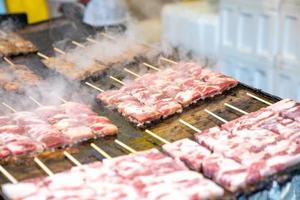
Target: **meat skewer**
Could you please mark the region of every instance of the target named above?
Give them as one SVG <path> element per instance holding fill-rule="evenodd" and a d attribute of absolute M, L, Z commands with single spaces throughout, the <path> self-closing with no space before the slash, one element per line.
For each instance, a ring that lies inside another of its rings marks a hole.
<path fill-rule="evenodd" d="M 34 162 L 46 173 L 50 176 L 54 175 L 54 173 L 41 161 L 38 157 L 34 157 Z M 6 103 L 3 102 L 2 104 L 8 108 L 13 112 L 16 113 L 16 110 Z"/>
<path fill-rule="evenodd" d="M 65 157 L 69 159 L 73 164 L 77 166 L 81 166 L 82 165 L 76 158 L 66 151 L 62 152 L 64 153 Z M 30 99 L 40 107 L 44 106 L 41 104 L 41 103 L 31 96 L 29 96 Z"/>
<path fill-rule="evenodd" d="M 198 132 L 200 131 L 200 130 L 183 120 L 181 119 L 180 118 L 179 122 Z M 248 113 L 227 103 L 225 103 L 226 106 L 238 111 L 244 114 L 246 114 Z M 141 76 L 126 68 L 124 70 L 129 73 L 137 77 L 137 78 L 141 77 Z M 218 116 L 217 116 L 213 113 L 209 111 L 207 109 L 204 111 L 216 118 L 220 117 Z M 123 85 L 124 85 L 124 83 L 114 77 L 109 77 L 112 79 Z M 228 122 L 222 118 L 218 119 L 225 123 Z"/>
<path fill-rule="evenodd" d="M 17 179 L 14 177 L 13 176 L 13 175 L 8 172 L 1 164 L 0 167 L 0 171 L 10 182 L 14 184 L 18 183 Z"/>
<path fill-rule="evenodd" d="M 259 97 L 258 97 L 255 95 L 247 92 L 246 94 L 251 97 L 263 103 L 268 105 L 272 105 L 272 103 L 265 100 Z"/>
<path fill-rule="evenodd" d="M 161 70 L 156 67 L 148 63 L 145 62 L 141 63 L 145 66 L 157 71 L 159 71 Z M 81 48 L 85 48 L 86 47 L 82 44 L 76 41 L 72 40 L 71 42 L 73 42 L 71 43 Z M 92 43 L 96 43 L 98 41 L 94 40 L 91 39 L 91 41 L 95 41 Z M 131 72 L 130 72 L 128 73 L 133 73 Z M 89 39 L 88 37 L 87 40 Z M 127 67 L 126 69 L 128 70 Z M 62 51 L 61 49 L 60 51 Z"/>
<path fill-rule="evenodd" d="M 90 143 L 90 146 L 94 149 L 100 154 L 104 157 L 108 159 L 109 159 L 113 158 L 109 155 L 103 150 L 94 143 Z M 64 153 L 71 161 L 78 166 L 79 166 L 79 163 L 81 166 L 80 162 L 75 159 L 72 155 L 67 152 L 66 151 L 67 155 L 65 153 L 64 151 Z M 56 97 L 59 99 L 63 102 L 65 103 L 68 101 L 60 97 Z"/>

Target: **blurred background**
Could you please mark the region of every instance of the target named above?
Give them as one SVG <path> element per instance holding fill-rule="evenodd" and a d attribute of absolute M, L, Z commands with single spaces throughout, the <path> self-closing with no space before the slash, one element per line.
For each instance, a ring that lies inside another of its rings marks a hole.
<path fill-rule="evenodd" d="M 300 33 L 300 0 L 197 0 L 191 1 L 175 0 L 88 0 L 0 0 L 0 14 L 26 13 L 28 24 L 35 24 L 63 16 L 77 20 L 90 27 L 101 27 L 113 24 L 123 24 L 122 17 L 130 15 L 130 22 L 134 23 L 145 40 L 149 43 L 160 43 L 167 47 L 176 50 L 183 59 L 206 60 L 212 68 L 234 77 L 242 82 L 284 98 L 290 98 L 300 101 L 300 41 L 299 37 Z M 125 27 L 130 25 L 127 20 Z"/>

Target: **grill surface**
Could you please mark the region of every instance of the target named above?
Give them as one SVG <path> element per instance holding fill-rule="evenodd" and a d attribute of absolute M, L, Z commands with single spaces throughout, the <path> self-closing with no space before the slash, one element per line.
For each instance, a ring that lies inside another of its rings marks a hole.
<path fill-rule="evenodd" d="M 200 102 L 185 109 L 183 113 L 175 115 L 156 124 L 154 124 L 148 129 L 169 141 L 175 141 L 184 138 L 192 138 L 195 132 L 178 122 L 180 118 L 202 130 L 221 124 L 221 122 L 207 114 L 203 109 L 207 109 L 230 121 L 242 115 L 225 107 L 223 103 L 229 103 L 247 112 L 252 112 L 266 106 L 266 105 L 246 95 L 247 91 L 272 102 L 277 102 L 280 98 L 263 92 L 240 83 L 237 87 L 231 90 L 227 91 L 223 94 Z M 93 101 L 93 110 L 100 114 L 109 117 L 119 128 L 119 135 L 92 141 L 113 157 L 126 154 L 127 152 L 119 147 L 114 143 L 114 139 L 118 139 L 138 151 L 149 149 L 153 147 L 160 148 L 161 143 L 140 129 L 136 128 L 124 118 L 114 111 L 108 109 L 102 105 L 96 103 L 95 98 Z M 51 44 L 59 40 L 65 39 L 66 35 L 60 33 L 76 33 L 68 38 L 76 39 L 85 38 L 89 33 L 85 31 L 77 34 L 72 23 L 64 19 L 57 19 L 55 20 L 31 26 L 21 31 L 22 34 L 36 44 L 42 53 L 52 53 Z M 32 158 L 25 158 L 15 161 L 9 161 L 3 165 L 19 181 L 35 177 L 45 176 L 44 172 L 33 162 Z M 38 157 L 55 173 L 66 170 L 72 167 L 72 163 L 64 157 L 62 149 L 54 152 L 44 152 Z M 91 140 L 67 149 L 69 152 L 82 163 L 89 163 L 103 158 L 103 157 L 89 146 Z M 102 76 L 87 79 L 91 82 L 104 89 L 108 89 L 121 86 L 108 78 L 109 74 L 121 79 L 131 77 L 123 71 L 122 67 L 109 68 Z M 33 70 L 44 77 L 55 74 L 55 72 L 49 71 L 40 61 L 36 55 L 28 55 L 13 58 L 14 63 L 26 64 Z M 0 97 L 1 101 L 7 102 L 14 106 L 17 110 L 27 110 L 35 108 L 37 106 L 26 97 L 21 95 L 4 95 Z M 78 89 L 71 89 L 65 94 L 64 98 L 70 101 L 67 97 L 75 93 L 79 96 L 83 97 L 87 94 L 91 94 L 95 97 L 98 92 L 83 85 Z M 135 71 L 146 68 L 137 63 L 133 63 L 126 67 Z M 259 189 L 261 185 L 258 185 L 253 188 L 249 188 L 246 193 Z M 1 175 L 0 182 L 2 184 L 6 182 L 6 178 Z M 66 86 L 71 88 L 74 83 L 66 81 Z M 8 113 L 4 108 L 0 110 L 4 113 Z M 267 179 L 263 186 L 271 182 Z M 285 174 L 279 178 L 285 177 Z"/>

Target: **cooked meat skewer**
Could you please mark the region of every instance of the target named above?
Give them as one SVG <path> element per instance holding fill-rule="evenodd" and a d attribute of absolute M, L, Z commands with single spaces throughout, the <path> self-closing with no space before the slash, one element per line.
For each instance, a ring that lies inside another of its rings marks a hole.
<path fill-rule="evenodd" d="M 11 32 L 5 32 L 1 31 L 0 40 L 0 55 L 3 56 L 8 56 L 21 54 L 32 53 L 37 51 L 37 48 L 29 41 L 22 38 L 22 37 L 15 33 Z"/>
<path fill-rule="evenodd" d="M 73 164 L 77 166 L 81 166 L 82 164 L 74 157 L 69 153 L 66 151 L 62 152 L 64 153 L 65 157 L 69 159 Z M 31 96 L 29 96 L 30 99 L 40 107 L 44 106 L 41 104 L 41 103 Z"/>
<path fill-rule="evenodd" d="M 38 157 L 34 157 L 34 162 L 46 173 L 50 176 L 54 175 L 54 173 L 41 161 Z M 16 113 L 16 110 L 6 103 L 3 102 L 2 104 L 8 108 L 13 112 Z"/>
<path fill-rule="evenodd" d="M 90 146 L 94 149 L 101 155 L 105 158 L 109 159 L 113 158 L 111 156 L 107 154 L 107 153 L 94 143 L 92 143 L 94 142 L 90 143 Z M 71 155 L 67 155 L 73 160 L 74 160 L 73 163 L 77 165 L 78 165 L 79 161 L 74 161 L 77 159 L 73 158 L 75 157 L 71 158 Z M 68 101 L 60 97 L 56 97 L 59 99 L 63 102 L 65 103 Z"/>

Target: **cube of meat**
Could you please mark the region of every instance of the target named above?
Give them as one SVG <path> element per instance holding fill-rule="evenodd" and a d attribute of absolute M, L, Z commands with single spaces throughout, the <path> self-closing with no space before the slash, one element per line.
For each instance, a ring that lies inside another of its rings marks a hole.
<path fill-rule="evenodd" d="M 183 91 L 179 92 L 175 97 L 174 99 L 184 107 L 185 107 L 200 99 L 202 94 L 196 89 L 190 88 L 192 89 L 190 89 Z"/>
<path fill-rule="evenodd" d="M 119 103 L 125 102 L 128 101 L 138 101 L 134 97 L 122 91 L 117 90 L 113 90 L 111 91 L 107 91 L 100 93 L 97 97 L 97 99 L 109 106 L 112 107 L 117 107 Z"/>
<path fill-rule="evenodd" d="M 91 128 L 86 126 L 73 126 L 75 127 L 70 127 L 63 130 L 62 129 L 62 133 L 65 137 L 70 139 L 71 143 L 75 143 L 86 140 L 93 138 L 95 138 L 95 135 L 93 133 Z"/>
<path fill-rule="evenodd" d="M 55 114 L 59 114 L 63 111 L 61 110 L 56 106 L 42 106 L 38 108 L 34 111 L 38 116 L 39 116 L 44 119 L 47 119 L 51 117 L 57 115 Z"/>
<path fill-rule="evenodd" d="M 160 118 L 161 117 L 160 113 L 156 111 L 153 107 L 143 105 L 137 102 L 125 102 L 118 105 L 118 111 L 122 113 L 122 115 L 126 116 L 127 117 L 133 122 L 137 123 L 138 126 L 142 126 L 146 123 Z"/>
<path fill-rule="evenodd" d="M 113 170 L 122 177 L 126 178 L 126 179 L 130 180 L 136 177 L 152 175 L 157 176 L 171 172 L 183 170 L 188 170 L 181 161 L 177 161 L 167 156 L 155 149 L 145 151 L 136 153 L 131 155 L 123 156 L 110 160 L 103 160 L 103 164 L 112 170 Z"/>
<path fill-rule="evenodd" d="M 223 130 L 219 127 L 214 127 L 209 129 L 208 129 L 196 134 L 195 135 L 195 140 L 201 145 L 209 149 L 209 150 L 213 151 L 217 148 L 215 147 L 222 147 L 222 143 L 225 141 L 230 137 L 230 133 L 224 130 Z"/>
<path fill-rule="evenodd" d="M 172 143 L 163 145 L 163 150 L 168 154 L 175 159 L 178 159 L 185 163 L 189 168 L 193 170 L 200 171 L 202 167 L 202 165 L 203 159 L 212 154 L 211 153 L 208 149 L 207 149 L 201 146 L 197 143 L 189 139 L 183 139 Z"/>
<path fill-rule="evenodd" d="M 110 135 L 114 135 L 117 134 L 118 130 L 118 128 L 114 125 L 110 123 L 93 123 L 93 125 L 92 123 L 90 127 L 92 131 L 92 132 L 98 136 L 102 137 Z"/>
<path fill-rule="evenodd" d="M 24 135 L 25 133 L 24 127 L 16 125 L 5 125 L 0 127 L 0 131 L 1 135 L 3 133 L 9 133 L 21 135 Z"/>
<path fill-rule="evenodd" d="M 222 188 L 218 186 L 210 180 L 204 178 L 201 174 L 194 172 L 185 170 L 187 171 L 177 171 L 166 174 L 159 176 L 154 176 L 138 177 L 139 185 L 143 185 L 139 189 L 142 193 L 143 197 L 146 199 L 187 199 L 185 200 L 192 199 L 211 199 L 218 198 L 222 196 L 224 192 Z"/>
<path fill-rule="evenodd" d="M 6 147 L 2 145 L 0 145 L 0 159 L 2 159 L 6 158 L 11 155 L 11 154 L 10 150 Z"/>
<path fill-rule="evenodd" d="M 277 102 L 267 107 L 267 109 L 271 110 L 275 112 L 285 112 L 292 108 L 293 108 L 299 105 L 298 103 L 290 99 L 284 99 L 282 100 Z"/>
<path fill-rule="evenodd" d="M 0 126 L 10 125 L 12 122 L 11 121 L 11 117 L 9 116 L 0 116 Z"/>
<path fill-rule="evenodd" d="M 50 193 L 50 191 L 43 187 L 44 188 L 39 187 L 41 186 L 33 182 L 20 182 L 22 183 L 14 184 L 7 184 L 2 186 L 3 193 L 10 199 L 15 200 L 23 199 L 27 199 L 29 200 L 31 198 L 39 199 L 38 197 L 42 198 L 46 198 Z"/>
<path fill-rule="evenodd" d="M 297 102 L 297 106 L 296 106 L 284 111 L 281 111 L 281 115 L 286 118 L 288 118 L 296 121 L 300 123 L 300 106 Z"/>
<path fill-rule="evenodd" d="M 203 167 L 203 171 L 206 176 L 213 179 L 216 182 L 224 187 L 230 191 L 236 191 L 236 190 L 245 186 L 247 177 L 248 176 L 247 169 L 243 166 L 235 161 L 231 159 L 226 158 L 219 154 L 213 154 L 213 155 L 205 159 L 204 158 Z"/>
<path fill-rule="evenodd" d="M 7 144 L 6 143 L 6 147 L 12 154 L 13 155 L 17 156 L 31 153 L 35 153 L 40 152 L 44 150 L 44 148 L 41 144 L 30 139 L 26 140 L 19 140 L 11 142 Z"/>

